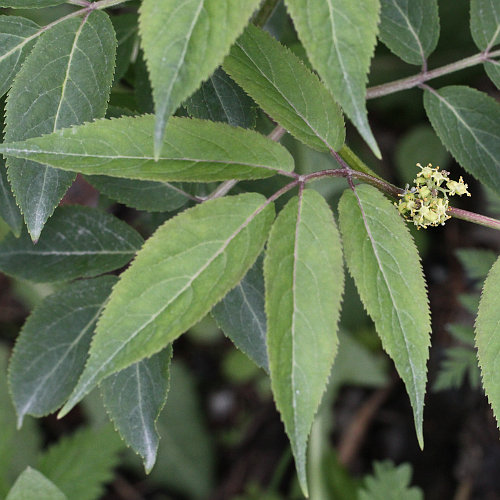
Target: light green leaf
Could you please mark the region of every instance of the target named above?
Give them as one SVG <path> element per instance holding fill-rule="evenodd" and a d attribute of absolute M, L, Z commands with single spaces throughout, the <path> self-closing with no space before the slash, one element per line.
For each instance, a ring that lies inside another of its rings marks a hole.
<path fill-rule="evenodd" d="M 25 231 L 18 240 L 9 234 L 0 244 L 0 271 L 10 275 L 36 282 L 44 282 L 65 281 L 80 277 L 90 277 L 121 267 L 131 260 L 143 242 L 141 236 L 127 224 L 113 216 L 92 208 L 77 206 L 68 206 L 60 208 L 47 224 L 43 235 L 37 244 L 33 244 Z"/>
<path fill-rule="evenodd" d="M 377 27 L 379 19 L 379 0 L 328 0 L 315 2 L 308 0 L 285 0 L 300 38 L 306 50 L 309 59 L 326 85 L 332 92 L 334 97 L 357 128 L 376 156 L 380 159 L 380 152 L 367 120 L 366 99 L 366 85 L 370 62 L 376 43 Z"/>
<path fill-rule="evenodd" d="M 203 80 L 207 79 L 219 65 L 259 4 L 259 0 L 164 0 L 160 3 L 156 0 L 143 0 L 140 11 L 140 30 L 143 47 L 153 89 L 156 117 L 154 128 L 154 147 L 155 157 L 159 156 L 162 147 L 167 121 L 181 103 L 197 89 Z"/>
<path fill-rule="evenodd" d="M 412 472 L 411 465 L 406 463 L 396 466 L 390 461 L 374 462 L 374 475 L 365 478 L 365 486 L 359 493 L 359 500 L 424 500 L 422 489 L 416 487 L 410 487 Z"/>
<path fill-rule="evenodd" d="M 268 371 L 268 363 L 266 345 L 266 334 L 265 295 L 262 259 L 259 258 L 238 285 L 225 296 L 212 310 L 212 314 L 223 333 L 232 340 L 234 344 L 253 360 L 257 365 Z"/>
<path fill-rule="evenodd" d="M 6 500 L 32 500 L 35 498 L 38 500 L 67 500 L 67 498 L 62 491 L 58 489 L 55 485 L 42 474 L 29 466 L 19 477 L 7 496 Z"/>
<path fill-rule="evenodd" d="M 104 176 L 87 176 L 86 179 L 89 182 L 103 194 L 127 206 L 142 210 L 153 212 L 162 212 L 175 210 L 183 206 L 187 203 L 188 199 L 179 189 L 175 184 L 165 182 L 143 181 L 135 179 L 127 179 Z"/>
<path fill-rule="evenodd" d="M 116 428 L 126 443 L 137 453 L 142 456 L 146 473 L 150 472 L 156 460 L 159 442 L 159 437 L 156 426 L 159 415 L 166 402 L 169 385 L 169 369 L 172 351 L 170 346 L 149 358 L 144 359 L 106 378 L 101 384 L 101 389 L 106 409 Z"/>
<path fill-rule="evenodd" d="M 498 298 L 500 291 L 500 257 L 492 267 L 484 284 L 475 325 L 476 335 L 476 344 L 479 362 L 481 370 L 483 387 L 490 403 L 500 429 L 500 386 L 499 381 L 500 365 L 500 310 L 498 306 Z"/>
<path fill-rule="evenodd" d="M 404 381 L 413 409 L 417 436 L 421 447 L 423 447 L 422 420 L 427 372 L 426 364 L 428 357 L 431 330 L 429 309 L 425 283 L 418 253 L 407 227 L 395 208 L 376 188 L 366 185 L 356 186 L 356 195 L 350 190 L 345 191 L 339 204 L 340 228 L 343 239 L 346 261 L 350 272 L 354 279 L 362 301 L 374 322 L 383 347 L 393 360 L 400 376 Z"/>
<path fill-rule="evenodd" d="M 122 275 L 99 322 L 91 347 L 89 360 L 77 386 L 61 413 L 65 414 L 102 379 L 161 350 L 205 316 L 222 297 L 241 280 L 262 249 L 272 222 L 274 210 L 272 204 L 267 204 L 260 194 L 244 194 L 239 196 L 215 199 L 194 207 L 171 219 L 161 226 L 146 243 L 131 266 Z"/>
<path fill-rule="evenodd" d="M 381 0 L 381 17 L 379 37 L 388 48 L 407 63 L 419 65 L 425 64 L 428 57 L 436 47 L 438 41 L 440 28 L 437 0 Z"/>
<path fill-rule="evenodd" d="M 44 416 L 60 407 L 72 391 L 82 373 L 93 333 L 98 318 L 117 278 L 110 276 L 105 276 L 91 280 L 78 281 L 67 286 L 46 298 L 34 310 L 26 322 L 17 340 L 10 363 L 9 372 L 9 381 L 12 397 L 18 417 L 18 427 L 21 427 L 24 415 Z"/>
<path fill-rule="evenodd" d="M 471 6 L 470 10 L 471 16 L 470 23 L 471 33 L 474 41 L 480 50 L 489 50 L 494 46 L 500 44 L 500 3 L 496 0 L 471 0 Z"/>
<path fill-rule="evenodd" d="M 237 126 L 245 128 L 255 128 L 256 116 L 255 104 L 249 96 L 219 67 L 210 78 L 202 84 L 199 90 L 188 99 L 186 100 L 184 104 L 188 112 L 192 117 L 227 123 L 233 126 Z"/>
<path fill-rule="evenodd" d="M 425 91 L 424 98 L 424 103 L 427 114 L 433 127 L 445 146 L 461 165 L 471 174 L 497 193 L 500 193 L 500 104 L 491 97 L 474 89 L 463 86 L 448 86 L 437 91 L 430 89 Z"/>
<path fill-rule="evenodd" d="M 271 231 L 264 266 L 266 293 L 266 310 L 268 321 L 267 340 L 272 391 L 290 440 L 302 489 L 307 496 L 306 457 L 307 443 L 313 420 L 325 389 L 337 349 L 337 327 L 344 281 L 343 266 L 340 237 L 331 212 L 325 200 L 315 190 L 305 190 L 301 196 L 293 198 L 280 213 Z"/>
<path fill-rule="evenodd" d="M 102 120 L 57 132 L 46 136 L 17 143 L 0 145 L 0 152 L 13 156 L 32 159 L 51 166 L 81 173 L 160 181 L 197 181 L 208 182 L 217 180 L 265 178 L 276 174 L 278 170 L 293 171 L 293 159 L 284 147 L 254 131 L 233 127 L 226 124 L 187 118 L 171 118 L 166 129 L 165 142 L 158 161 L 154 161 L 152 129 L 155 117 L 148 115 L 139 117 L 125 117 L 109 120 Z"/>
<path fill-rule="evenodd" d="M 13 84 L 7 99 L 5 141 L 17 141 L 53 132 L 58 129 L 104 116 L 113 75 L 116 41 L 113 28 L 108 16 L 101 11 L 95 11 L 82 19 L 72 18 L 62 22 L 43 34 L 25 61 Z M 25 160 L 8 159 L 8 176 L 32 238 L 37 241 L 46 221 L 51 215 L 74 178 L 73 174 L 62 172 Z"/>
<path fill-rule="evenodd" d="M 116 432 L 109 425 L 97 430 L 85 428 L 62 438 L 42 455 L 37 465 L 38 469 L 65 493 L 70 500 L 94 500 L 103 494 L 103 485 L 113 479 L 113 470 L 119 463 L 119 454 L 125 447 Z"/>
<path fill-rule="evenodd" d="M 9 89 L 15 76 L 21 67 L 26 57 L 34 46 L 35 40 L 40 28 L 37 24 L 30 20 L 22 17 L 14 16 L 0 16 L 0 97 Z"/>
<path fill-rule="evenodd" d="M 250 25 L 232 48 L 230 54 L 224 61 L 224 67 L 229 73 L 252 97 L 261 107 L 269 115 L 293 135 L 306 144 L 321 151 L 336 150 L 340 149 L 344 143 L 345 133 L 343 118 L 338 106 L 329 92 L 318 79 L 295 55 L 265 32 L 258 28 Z"/>

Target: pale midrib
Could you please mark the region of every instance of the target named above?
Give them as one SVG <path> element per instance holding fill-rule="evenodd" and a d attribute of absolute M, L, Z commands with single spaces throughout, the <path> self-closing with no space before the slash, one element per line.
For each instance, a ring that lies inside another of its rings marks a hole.
<path fill-rule="evenodd" d="M 383 266 L 378 253 L 376 244 L 369 226 L 363 206 L 363 205 L 355 189 L 353 190 L 362 216 L 364 225 L 372 247 L 374 255 L 376 259 L 378 267 L 382 275 L 391 299 L 393 306 L 397 303 L 393 295 L 391 287 L 388 280 Z M 403 336 L 406 351 L 412 375 L 414 389 L 415 391 L 416 402 L 418 414 L 420 419 L 420 411 L 419 409 L 421 405 L 415 370 L 410 354 L 408 343 L 399 313 L 399 308 L 394 307 Z"/>
<path fill-rule="evenodd" d="M 396 8 L 399 12 L 405 21 L 411 34 L 412 34 L 416 41 L 419 48 L 419 50 L 422 60 L 422 64 L 425 64 L 425 54 L 420 40 L 411 23 L 410 22 L 409 18 L 395 1 L 393 1 L 393 3 Z"/>
<path fill-rule="evenodd" d="M 170 300 L 146 321 L 138 327 L 129 335 L 128 339 L 111 354 L 106 361 L 103 362 L 85 382 L 67 403 L 73 405 L 83 397 L 87 392 L 88 388 L 98 376 L 122 350 L 127 345 L 142 331 L 170 306 L 177 298 L 190 288 L 194 281 L 214 262 L 216 258 L 220 256 L 234 239 L 246 228 L 255 217 L 266 208 L 269 203 L 267 200 L 253 212 L 229 237 L 219 249 L 206 262 Z"/>
<path fill-rule="evenodd" d="M 24 39 L 22 42 L 15 46 L 7 52 L 0 56 L 0 63 L 2 62 L 16 52 L 22 50 L 23 47 L 28 43 L 35 38 L 39 36 L 43 33 L 44 29 L 41 29 L 30 36 Z"/>
<path fill-rule="evenodd" d="M 242 285 L 240 283 L 238 286 L 240 290 L 245 304 L 247 304 L 249 311 L 250 311 L 255 323 L 257 324 L 257 327 L 262 337 L 264 336 L 266 332 L 262 325 L 260 321 L 257 313 L 254 309 L 247 297 L 247 295 Z"/>
<path fill-rule="evenodd" d="M 97 251 L 53 251 L 19 250 L 9 251 L 11 252 L 0 251 L 0 258 L 6 256 L 12 256 L 10 255 L 19 256 L 29 255 L 38 256 L 74 256 L 97 255 L 122 255 L 127 254 L 127 255 L 135 253 L 138 250 L 134 249 L 119 251 L 109 251 L 103 250 Z"/>
<path fill-rule="evenodd" d="M 137 391 L 139 411 L 141 421 L 142 425 L 143 434 L 146 448 L 146 462 L 149 462 L 151 456 L 154 456 L 154 447 L 152 444 L 149 433 L 148 431 L 149 427 L 146 422 L 144 416 L 141 380 L 140 367 L 140 363 L 136 363 L 135 370 L 136 368 L 137 387 Z"/>

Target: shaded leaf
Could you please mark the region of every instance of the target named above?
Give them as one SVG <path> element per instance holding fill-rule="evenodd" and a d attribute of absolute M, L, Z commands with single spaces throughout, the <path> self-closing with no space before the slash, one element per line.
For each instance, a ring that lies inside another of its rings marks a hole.
<path fill-rule="evenodd" d="M 256 121 L 256 114 L 255 105 L 252 99 L 219 67 L 208 80 L 202 84 L 198 91 L 186 100 L 184 104 L 189 114 L 195 118 L 208 119 L 212 121 L 224 122 L 233 126 L 237 126 L 245 128 L 254 128 Z"/>
<path fill-rule="evenodd" d="M 246 25 L 252 13 L 258 6 L 260 0 L 164 0 L 160 3 L 156 0 L 143 0 L 140 11 L 140 33 L 151 80 L 155 105 L 154 146 L 155 157 L 159 156 L 162 147 L 167 121 L 181 103 L 197 89 L 203 80 L 207 79 L 222 62 L 231 45 Z"/>
<path fill-rule="evenodd" d="M 40 8 L 57 5 L 61 4 L 66 3 L 66 0 L 2 0 L 2 8 L 8 7 L 17 8 Z"/>
<path fill-rule="evenodd" d="M 255 194 L 244 194 L 237 196 L 211 200 L 188 210 L 164 223 L 146 243 L 131 266 L 122 275 L 99 322 L 91 347 L 89 359 L 77 387 L 60 413 L 65 414 L 102 379 L 161 350 L 205 316 L 222 297 L 241 280 L 262 249 L 272 222 L 274 210 L 272 204 L 265 204 L 263 196 Z"/>
<path fill-rule="evenodd" d="M 250 25 L 232 48 L 230 54 L 224 61 L 224 67 L 229 73 L 252 97 L 263 110 L 293 135 L 306 144 L 321 151 L 336 150 L 340 149 L 344 143 L 345 133 L 343 118 L 338 106 L 329 92 L 309 69 L 305 67 L 295 55 L 265 32 L 258 28 Z"/>
<path fill-rule="evenodd" d="M 380 29 L 379 37 L 388 48 L 407 63 L 419 65 L 425 64 L 427 58 L 435 48 L 438 42 L 440 27 L 437 0 L 381 0 Z"/>
<path fill-rule="evenodd" d="M 474 280 L 481 280 L 486 277 L 490 269 L 497 259 L 497 255 L 494 251 L 490 250 L 474 248 L 460 248 L 455 251 L 457 257 L 464 269 L 468 278 Z"/>
<path fill-rule="evenodd" d="M 63 437 L 55 444 L 50 447 L 40 458 L 37 465 L 38 469 L 44 474 L 67 495 L 68 499 L 75 500 L 93 500 L 101 497 L 104 489 L 103 485 L 113 479 L 113 470 L 119 463 L 118 453 L 124 449 L 124 444 L 109 424 L 98 430 L 84 428 L 68 436 Z"/>
<path fill-rule="evenodd" d="M 376 156 L 380 158 L 380 152 L 367 120 L 366 101 L 365 103 L 367 75 L 376 43 L 377 26 L 379 19 L 379 0 L 362 0 L 355 2 L 351 0 L 331 0 L 316 2 L 305 0 L 285 0 L 301 41 L 305 48 L 310 61 L 345 112 L 357 128 Z"/>
<path fill-rule="evenodd" d="M 480 375 L 477 361 L 476 352 L 472 349 L 460 347 L 451 347 L 445 350 L 446 357 L 441 363 L 437 376 L 432 386 L 433 391 L 437 391 L 460 388 L 464 382 L 466 377 L 468 377 L 468 381 L 471 387 L 478 387 L 480 383 Z"/>
<path fill-rule="evenodd" d="M 12 397 L 18 417 L 19 428 L 25 415 L 44 416 L 54 411 L 62 405 L 74 388 L 83 370 L 94 329 L 98 318 L 117 278 L 109 275 L 95 279 L 75 282 L 50 295 L 37 306 L 27 320 L 17 340 L 10 363 L 9 372 L 9 381 Z"/>
<path fill-rule="evenodd" d="M 32 159 L 58 168 L 81 173 L 161 181 L 199 181 L 208 182 L 216 180 L 265 178 L 276 174 L 278 170 L 293 171 L 293 159 L 284 147 L 254 131 L 237 128 L 225 124 L 186 118 L 172 118 L 167 127 L 164 145 L 158 161 L 154 161 L 152 129 L 154 117 L 148 115 L 139 117 L 125 117 L 109 120 L 102 120 L 57 132 L 46 136 L 17 143 L 0 145 L 0 151 L 8 155 Z"/>
<path fill-rule="evenodd" d="M 22 65 L 26 57 L 34 46 L 37 34 L 40 28 L 37 24 L 30 20 L 22 17 L 14 16 L 0 16 L 0 97 L 9 89 L 12 82 Z"/>
<path fill-rule="evenodd" d="M 424 93 L 424 105 L 431 124 L 443 143 L 464 169 L 497 193 L 500 193 L 500 104 L 491 97 L 474 89 L 463 86 L 449 86 L 436 91 L 429 88 Z"/>
<path fill-rule="evenodd" d="M 421 447 L 423 447 L 422 422 L 427 370 L 426 364 L 429 350 L 431 325 L 426 288 L 418 253 L 407 227 L 394 206 L 374 187 L 367 185 L 356 186 L 356 194 L 349 190 L 345 191 L 339 204 L 340 226 L 348 268 L 355 281 L 361 299 L 374 323 L 384 349 L 393 360 L 400 376 L 404 381 L 413 409 L 417 436 Z"/>
<path fill-rule="evenodd" d="M 484 64 L 485 70 L 488 76 L 498 89 L 500 89 L 500 62 L 498 61 L 492 61 Z"/>
<path fill-rule="evenodd" d="M 115 31 L 117 40 L 116 61 L 116 65 L 114 77 L 114 82 L 118 82 L 125 74 L 130 65 L 135 43 L 136 43 L 138 32 L 138 16 L 135 14 L 121 14 L 111 18 Z"/>
<path fill-rule="evenodd" d="M 169 369 L 172 352 L 171 346 L 148 358 L 144 359 L 106 378 L 101 384 L 101 389 L 106 409 L 116 428 L 126 443 L 137 453 L 142 456 L 146 473 L 150 472 L 156 460 L 159 441 L 159 437 L 156 427 L 157 420 L 161 411 L 165 404 L 169 387 Z"/>
<path fill-rule="evenodd" d="M 307 496 L 306 459 L 307 443 L 313 420 L 320 403 L 337 349 L 337 326 L 344 281 L 341 242 L 332 214 L 325 200 L 315 190 L 305 190 L 301 197 L 294 197 L 280 213 L 271 231 L 264 266 L 266 290 L 266 310 L 268 321 L 267 341 L 272 392 L 290 440 L 302 489 Z"/>
<path fill-rule="evenodd" d="M 5 141 L 21 140 L 53 132 L 58 129 L 104 116 L 112 80 L 116 42 L 112 25 L 107 15 L 100 11 L 94 11 L 83 19 L 71 18 L 58 24 L 43 34 L 25 61 L 13 84 L 7 99 Z M 37 240 L 46 221 L 51 215 L 74 178 L 73 174 L 55 170 L 30 161 L 9 159 L 7 163 L 9 180 L 33 240 Z"/>
<path fill-rule="evenodd" d="M 16 277 L 36 282 L 46 282 L 65 281 L 80 277 L 90 277 L 119 268 L 129 262 L 141 246 L 143 241 L 140 235 L 128 225 L 113 216 L 92 208 L 77 206 L 66 206 L 60 208 L 47 224 L 43 235 L 37 244 L 33 244 L 25 231 L 18 240 L 10 235 L 0 242 L 0 271 Z"/>
<path fill-rule="evenodd" d="M 499 382 L 500 342 L 500 310 L 498 306 L 498 297 L 500 293 L 500 257 L 492 267 L 485 281 L 483 288 L 475 325 L 476 335 L 476 344 L 483 386 L 498 423 L 500 420 L 500 386 Z"/>
<path fill-rule="evenodd" d="M 500 44 L 500 4 L 495 0 L 471 0 L 471 4 L 470 12 L 471 16 L 470 21 L 471 34 L 478 48 L 482 50 L 488 50 L 494 46 Z"/>
<path fill-rule="evenodd" d="M 22 216 L 17 205 L 8 180 L 5 161 L 2 157 L 0 160 L 0 216 L 8 225 L 14 234 L 18 237 L 21 233 L 23 222 Z"/>
<path fill-rule="evenodd" d="M 7 496 L 6 500 L 29 500 L 35 498 L 38 500 L 66 500 L 67 498 L 62 491 L 57 488 L 53 483 L 37 470 L 28 467 L 18 478 Z"/>
<path fill-rule="evenodd" d="M 259 366 L 268 371 L 268 363 L 266 345 L 266 325 L 264 280 L 262 266 L 262 259 L 258 259 L 239 284 L 224 297 L 212 310 L 212 314 L 224 334 L 232 340 L 234 344 L 246 354 Z"/>

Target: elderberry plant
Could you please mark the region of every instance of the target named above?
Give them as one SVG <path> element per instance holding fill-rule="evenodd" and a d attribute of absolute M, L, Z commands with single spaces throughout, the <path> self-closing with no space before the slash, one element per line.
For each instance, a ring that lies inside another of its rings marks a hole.
<path fill-rule="evenodd" d="M 491 81 L 500 88 L 500 3 L 489 0 L 470 1 L 470 31 L 479 51 L 474 55 L 431 70 L 427 60 L 439 42 L 438 0 L 284 0 L 300 44 L 295 54 L 263 28 L 279 2 L 275 0 L 98 0 L 2 0 L 0 22 L 0 94 L 6 93 L 4 141 L 0 146 L 6 165 L 0 165 L 0 215 L 11 230 L 0 243 L 0 270 L 7 275 L 37 282 L 62 284 L 27 318 L 10 359 L 9 384 L 20 427 L 26 415 L 43 416 L 58 410 L 62 418 L 98 385 L 109 415 L 122 439 L 142 457 L 147 472 L 154 467 L 159 439 L 155 423 L 167 399 L 172 343 L 210 312 L 233 343 L 269 374 L 273 395 L 292 448 L 301 489 L 308 496 L 307 449 L 310 431 L 336 358 L 337 330 L 344 287 L 344 260 L 383 345 L 405 385 L 412 406 L 418 443 L 424 447 L 423 424 L 431 327 L 427 293 L 419 255 L 404 219 L 421 228 L 441 225 L 453 217 L 499 230 L 500 221 L 448 205 L 452 196 L 469 194 L 468 185 L 429 165 L 419 169 L 412 188 L 400 189 L 369 168 L 349 146 L 357 143 L 352 130 L 346 135 L 344 114 L 378 159 L 382 154 L 368 118 L 367 100 L 419 87 L 431 126 L 458 163 L 476 180 L 500 196 L 500 104 L 484 92 L 463 85 L 431 86 L 430 80 L 482 63 Z M 496 363 L 500 352 L 498 293 L 500 289 L 500 260 L 495 261 L 485 282 L 477 316 L 475 341 L 484 388 L 497 419 L 500 414 L 500 381 Z M 166 220 L 145 241 L 132 226 L 101 209 L 58 205 L 78 173 L 104 195 L 139 211 L 160 212 Z M 367 88 L 367 78 L 377 39 L 407 64 L 422 66 L 417 75 Z M 331 169 L 295 172 L 296 159 L 279 142 L 286 132 L 311 149 L 331 155 Z M 63 15 L 41 25 L 14 10 L 59 6 L 67 4 Z M 348 185 L 336 207 L 313 187 L 346 179 Z"/>

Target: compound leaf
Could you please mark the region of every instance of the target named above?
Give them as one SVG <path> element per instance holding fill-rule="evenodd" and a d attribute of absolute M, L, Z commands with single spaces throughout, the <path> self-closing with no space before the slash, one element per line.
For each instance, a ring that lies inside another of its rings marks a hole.
<path fill-rule="evenodd" d="M 25 61 L 12 86 L 7 99 L 5 141 L 17 141 L 53 132 L 57 129 L 80 123 L 104 116 L 113 76 L 116 41 L 112 24 L 107 15 L 100 11 L 94 11 L 83 19 L 72 18 L 62 22 L 43 34 Z M 9 180 L 33 240 L 38 240 L 43 227 L 74 178 L 74 174 L 54 170 L 31 161 L 10 158 L 7 163 Z"/>
<path fill-rule="evenodd" d="M 269 115 L 293 135 L 306 144 L 321 151 L 336 150 L 340 149 L 344 143 L 345 133 L 343 118 L 340 110 L 330 93 L 313 73 L 291 52 L 268 34 L 257 27 L 250 25 L 232 48 L 230 54 L 224 61 L 224 67 L 229 73 L 252 97 L 261 107 Z"/>
<path fill-rule="evenodd" d="M 232 197 L 226 197 L 206 202 L 187 210 L 163 224 L 146 243 L 131 266 L 122 275 L 100 320 L 91 346 L 89 360 L 78 384 L 68 402 L 61 411 L 61 415 L 65 414 L 98 383 L 108 376 L 161 350 L 201 319 L 232 288 L 241 280 L 262 249 L 272 222 L 274 210 L 272 204 L 267 204 L 261 195 L 251 193 Z"/>
<path fill-rule="evenodd" d="M 413 409 L 417 436 L 421 447 L 423 447 L 422 421 L 427 372 L 426 366 L 430 341 L 430 316 L 426 288 L 418 253 L 407 227 L 395 208 L 375 187 L 360 184 L 354 193 L 350 190 L 344 192 L 339 205 L 340 226 L 348 268 L 354 279 L 362 301 L 374 322 L 383 347 L 393 360 L 400 376 L 404 381 Z"/>
<path fill-rule="evenodd" d="M 381 0 L 381 17 L 379 37 L 388 48 L 407 63 L 419 65 L 425 64 L 427 58 L 436 47 L 439 36 L 440 27 L 437 0 Z"/>
<path fill-rule="evenodd" d="M 0 16 L 0 97 L 9 89 L 12 82 L 22 65 L 26 57 L 34 46 L 36 37 L 40 29 L 38 25 L 32 21 L 23 17 L 13 16 Z"/>
<path fill-rule="evenodd" d="M 27 500 L 32 498 L 36 498 L 40 500 L 67 500 L 67 498 L 61 490 L 42 474 L 36 470 L 28 466 L 23 473 L 18 478 L 7 496 L 6 500 Z"/>
<path fill-rule="evenodd" d="M 486 94 L 465 86 L 449 86 L 436 91 L 432 89 L 426 90 L 424 96 L 424 103 L 427 114 L 433 127 L 443 143 L 464 169 L 493 190 L 500 194 L 500 104 Z"/>
<path fill-rule="evenodd" d="M 329 0 L 317 2 L 306 0 L 285 0 L 302 43 L 312 64 L 345 112 L 355 125 L 376 156 L 380 158 L 380 152 L 369 126 L 365 101 L 367 76 L 376 43 L 377 27 L 379 19 L 379 0 L 362 0 L 354 2 L 350 0 Z"/>
<path fill-rule="evenodd" d="M 476 344 L 483 386 L 490 403 L 500 428 L 500 386 L 499 381 L 500 365 L 500 310 L 498 307 L 498 295 L 500 292 L 500 257 L 492 267 L 484 283 L 475 326 L 476 334 Z"/>
<path fill-rule="evenodd" d="M 46 298 L 34 310 L 24 325 L 18 338 L 11 358 L 9 370 L 9 380 L 12 397 L 18 417 L 19 428 L 25 415 L 44 416 L 60 407 L 73 390 L 84 367 L 92 335 L 99 316 L 117 278 L 110 276 L 105 276 L 91 280 L 78 281 L 65 287 Z"/>
<path fill-rule="evenodd" d="M 266 290 L 266 310 L 268 321 L 267 340 L 272 391 L 290 440 L 302 489 L 307 496 L 306 453 L 308 437 L 328 379 L 337 349 L 337 327 L 344 281 L 343 266 L 340 237 L 331 212 L 326 202 L 315 190 L 305 190 L 301 196 L 293 198 L 280 213 L 271 231 L 264 266 Z"/>
<path fill-rule="evenodd" d="M 159 442 L 159 437 L 156 427 L 156 423 L 160 413 L 165 404 L 169 387 L 169 370 L 172 351 L 171 346 L 148 358 L 144 359 L 106 378 L 101 384 L 101 391 L 108 414 L 114 423 L 116 428 L 126 443 L 137 453 L 142 456 L 146 473 L 150 472 L 156 460 Z"/>
<path fill-rule="evenodd" d="M 90 277 L 122 267 L 130 261 L 141 246 L 143 241 L 140 235 L 130 226 L 111 215 L 92 208 L 77 206 L 66 206 L 60 208 L 47 224 L 43 235 L 37 244 L 33 244 L 25 231 L 18 240 L 9 234 L 0 244 L 0 270 L 6 274 L 36 282 L 48 282 L 65 281 L 80 277 Z"/>
<path fill-rule="evenodd" d="M 125 117 L 109 120 L 105 119 L 80 126 L 59 131 L 49 135 L 17 143 L 0 145 L 0 152 L 16 157 L 32 159 L 51 166 L 80 173 L 160 181 L 199 181 L 206 182 L 231 179 L 252 179 L 272 176 L 279 170 L 293 171 L 293 159 L 284 147 L 253 131 L 230 126 L 226 124 L 187 118 L 171 118 L 166 129 L 165 141 L 158 160 L 154 160 L 152 130 L 154 117 L 150 115 L 136 117 Z"/>
<path fill-rule="evenodd" d="M 197 89 L 203 80 L 207 79 L 222 62 L 231 45 L 241 32 L 259 3 L 259 0 L 164 0 L 160 3 L 156 0 L 143 0 L 140 11 L 140 31 L 142 38 L 142 44 L 149 71 L 155 105 L 154 146 L 155 157 L 159 156 L 162 147 L 167 121 L 179 105 Z"/>

